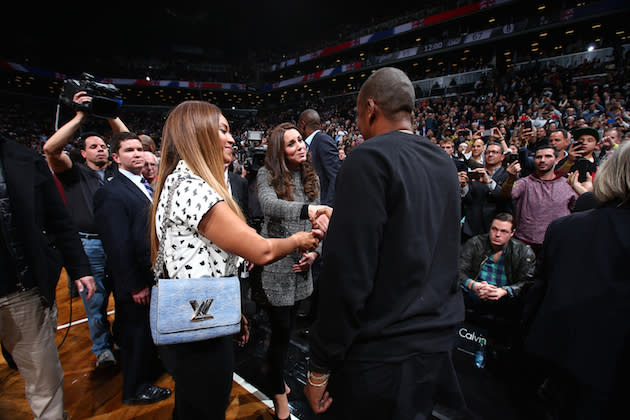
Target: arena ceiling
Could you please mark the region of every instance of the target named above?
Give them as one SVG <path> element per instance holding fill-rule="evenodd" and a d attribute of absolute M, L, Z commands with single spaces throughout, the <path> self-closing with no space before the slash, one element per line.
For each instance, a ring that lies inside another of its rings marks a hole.
<path fill-rule="evenodd" d="M 127 2 L 122 6 L 105 2 L 93 3 L 46 2 L 36 6 L 29 2 L 11 2 L 4 16 L 11 25 L 3 25 L 3 50 L 10 56 L 36 56 L 39 61 L 53 62 L 58 59 L 88 60 L 92 56 L 128 55 L 131 59 L 136 54 L 168 55 L 174 46 L 210 49 L 221 52 L 226 62 L 238 62 L 246 55 L 272 47 L 277 50 L 298 51 L 301 45 L 324 39 L 334 39 L 341 24 L 369 25 L 376 20 L 382 21 L 383 17 L 393 17 L 411 9 L 402 2 L 390 2 L 372 7 L 369 2 L 324 0 L 312 2 L 281 0 L 270 1 L 228 0 L 221 2 L 157 2 L 151 3 Z M 437 4 L 437 0 L 432 0 L 426 4 Z"/>

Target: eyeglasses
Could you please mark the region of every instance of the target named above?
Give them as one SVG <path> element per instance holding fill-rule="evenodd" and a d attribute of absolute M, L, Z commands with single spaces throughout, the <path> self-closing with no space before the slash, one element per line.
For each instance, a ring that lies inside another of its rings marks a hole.
<path fill-rule="evenodd" d="M 484 153 L 489 154 L 499 154 L 502 152 L 498 151 L 490 150 L 486 150 L 486 152 Z"/>

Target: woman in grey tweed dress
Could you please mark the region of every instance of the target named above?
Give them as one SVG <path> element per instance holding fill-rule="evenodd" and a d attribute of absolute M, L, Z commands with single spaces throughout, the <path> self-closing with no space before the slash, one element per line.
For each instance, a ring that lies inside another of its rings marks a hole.
<path fill-rule="evenodd" d="M 264 166 L 259 169 L 257 176 L 258 197 L 264 217 L 261 235 L 270 238 L 283 238 L 300 231 L 308 231 L 313 228 L 309 219 L 320 206 L 319 184 L 317 175 L 308 158 L 305 144 L 296 127 L 289 123 L 283 123 L 274 128 L 269 139 Z M 317 250 L 301 254 L 295 251 L 283 258 L 264 267 L 261 276 L 263 289 L 269 303 L 267 309 L 271 325 L 271 338 L 268 353 L 269 367 L 269 376 L 273 397 L 276 417 L 282 419 L 290 417 L 287 396 L 288 388 L 284 382 L 283 373 L 291 331 L 294 327 L 298 302 L 311 295 L 313 288 L 310 266 L 320 253 L 321 245 Z"/>

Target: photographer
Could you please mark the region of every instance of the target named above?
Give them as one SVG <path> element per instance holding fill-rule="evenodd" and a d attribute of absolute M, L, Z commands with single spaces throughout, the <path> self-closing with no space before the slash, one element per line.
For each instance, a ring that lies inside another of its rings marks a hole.
<path fill-rule="evenodd" d="M 568 215 L 572 212 L 578 195 L 567 183 L 565 179 L 554 172 L 556 150 L 552 145 L 542 144 L 536 149 L 534 158 L 535 172 L 525 177 L 518 178 L 521 169 L 521 165 L 518 160 L 507 166 L 508 176 L 501 189 L 500 196 L 504 199 L 513 201 L 517 228 L 515 237 L 531 246 L 536 253 L 540 250 L 546 229 L 550 222 L 556 218 Z"/>
<path fill-rule="evenodd" d="M 578 181 L 582 182 L 586 181 L 586 173 L 594 175 L 600 163 L 600 159 L 594 153 L 600 140 L 599 132 L 593 128 L 586 127 L 577 129 L 572 132 L 572 136 L 577 140 L 570 146 L 567 156 L 558 162 L 558 174 L 565 175 L 577 171 L 579 172 Z"/>
<path fill-rule="evenodd" d="M 107 304 L 111 290 L 105 279 L 106 258 L 102 243 L 97 233 L 93 210 L 93 196 L 105 181 L 113 176 L 115 169 L 110 166 L 108 147 L 102 135 L 90 132 L 82 134 L 79 139 L 81 156 L 85 159 L 85 164 L 75 162 L 63 151 L 73 139 L 74 135 L 88 119 L 89 115 L 84 106 L 93 99 L 84 91 L 79 91 L 73 95 L 73 107 L 77 109 L 75 117 L 65 124 L 48 139 L 44 145 L 44 152 L 50 168 L 62 184 L 68 209 L 77 228 L 85 252 L 89 259 L 96 286 L 96 291 L 91 299 L 87 301 L 85 293 L 81 294 L 88 321 L 93 352 L 96 356 L 96 366 L 100 368 L 114 365 L 116 360 L 112 350 L 113 341 L 107 314 Z M 114 133 L 129 131 L 124 123 L 117 117 L 108 121 Z"/>
<path fill-rule="evenodd" d="M 500 191 L 508 175 L 502 164 L 505 156 L 499 143 L 490 141 L 486 147 L 484 165 L 480 168 L 471 169 L 464 175 L 459 177 L 467 176 L 467 180 L 461 191 L 463 211 L 465 217 L 462 229 L 462 240 L 487 232 L 493 217 L 500 211 L 507 211 L 506 206 L 510 203 L 500 199 Z"/>

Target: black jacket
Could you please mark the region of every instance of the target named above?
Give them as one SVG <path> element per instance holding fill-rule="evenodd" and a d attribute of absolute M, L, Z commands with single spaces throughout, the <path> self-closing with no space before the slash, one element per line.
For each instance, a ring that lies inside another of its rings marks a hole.
<path fill-rule="evenodd" d="M 337 178 L 334 210 L 323 246 L 323 265 L 319 281 L 319 312 L 311 332 L 311 359 L 316 366 L 331 368 L 345 360 L 376 361 L 400 361 L 414 354 L 449 351 L 452 347 L 454 326 L 464 319 L 463 299 L 458 287 L 457 260 L 459 253 L 459 188 L 456 170 L 450 157 L 439 147 L 414 135 L 393 131 L 370 139 L 353 149 L 344 162 Z"/>
<path fill-rule="evenodd" d="M 77 230 L 67 210 L 45 159 L 33 151 L 11 140 L 0 137 L 0 157 L 2 161 L 16 229 L 23 243 L 27 264 L 31 267 L 30 283 L 26 287 L 40 286 L 42 296 L 52 305 L 55 300 L 56 288 L 63 265 L 72 280 L 92 275 L 88 259 L 84 252 Z M 0 275 L 3 281 L 13 281 L 4 276 Z"/>
<path fill-rule="evenodd" d="M 97 230 L 101 238 L 114 284 L 114 295 L 117 300 L 123 302 L 133 302 L 131 292 L 153 284 L 154 280 L 150 256 L 149 233 L 149 213 L 151 209 L 151 202 L 134 183 L 119 171 L 111 181 L 105 183 L 96 193 L 94 197 L 94 212 L 97 222 Z"/>
<path fill-rule="evenodd" d="M 628 267 L 630 256 L 630 204 L 608 203 L 599 208 L 576 213 L 554 220 L 547 229 L 541 252 L 540 273 L 526 297 L 525 322 L 530 328 L 524 350 L 551 363 L 556 367 L 564 370 L 583 384 L 594 387 L 604 392 L 627 390 L 627 378 L 630 373 L 630 365 L 628 357 L 630 353 L 630 277 Z"/>
<path fill-rule="evenodd" d="M 335 194 L 335 183 L 337 174 L 341 164 L 336 143 L 330 136 L 321 131 L 314 135 L 309 147 L 309 151 L 312 156 L 313 166 L 319 176 L 321 204 L 324 205 L 333 206 Z"/>
<path fill-rule="evenodd" d="M 534 253 L 530 246 L 512 237 L 504 250 L 504 261 L 507 284 L 511 287 L 515 298 L 519 296 L 532 284 L 536 266 Z M 482 265 L 488 257 L 493 254 L 492 246 L 488 234 L 481 234 L 471 238 L 464 244 L 459 261 L 459 278 L 460 286 L 467 278 L 476 279 Z"/>

